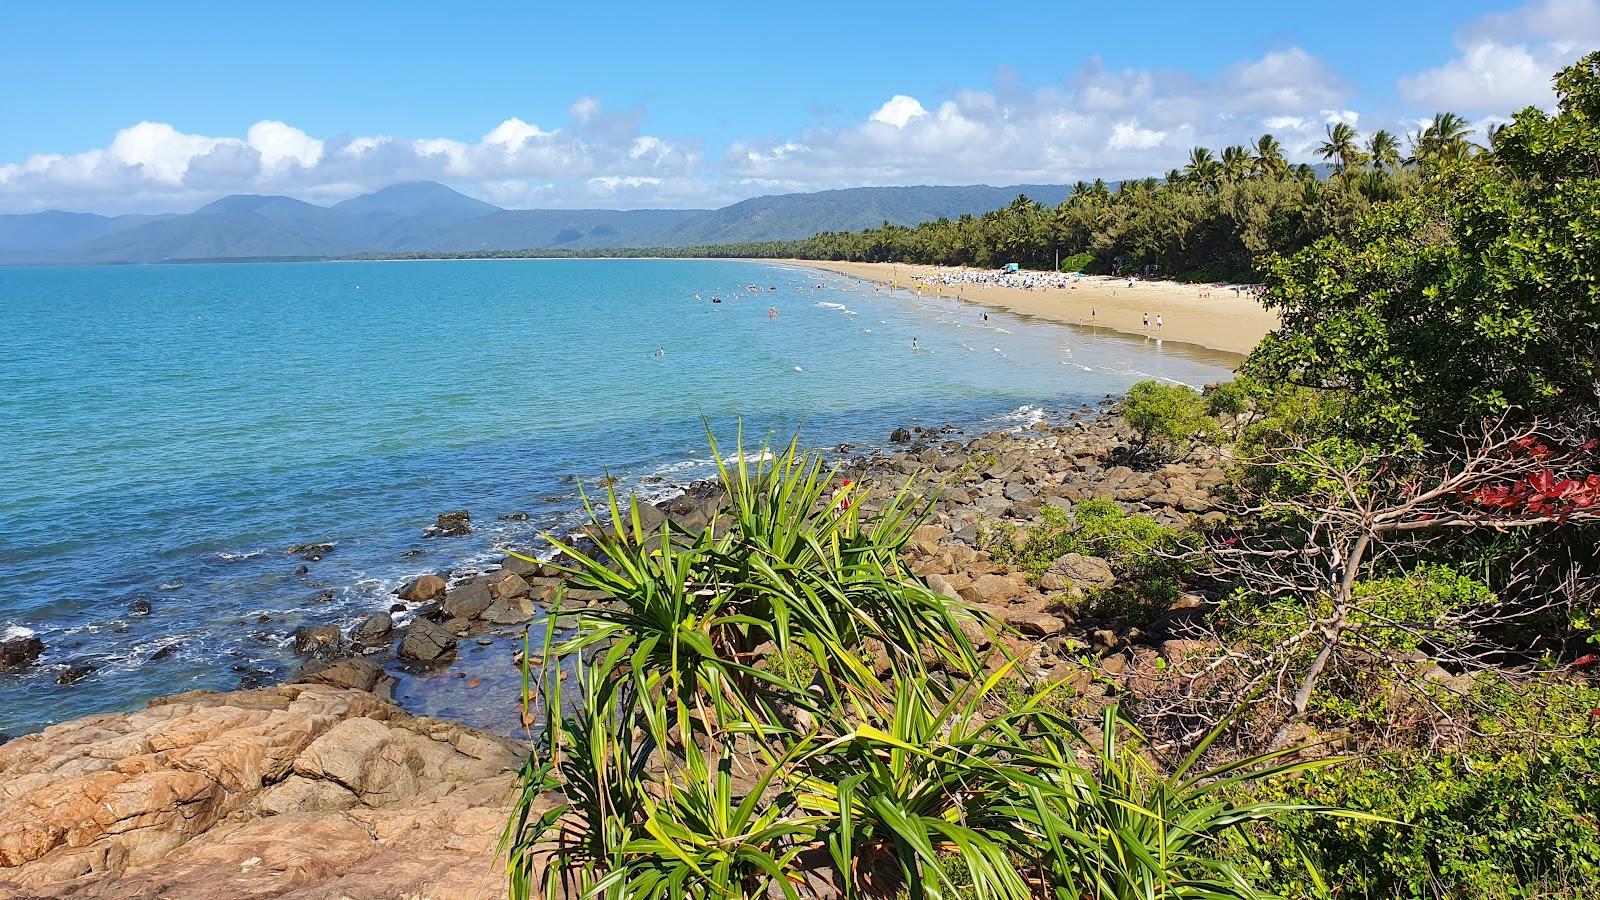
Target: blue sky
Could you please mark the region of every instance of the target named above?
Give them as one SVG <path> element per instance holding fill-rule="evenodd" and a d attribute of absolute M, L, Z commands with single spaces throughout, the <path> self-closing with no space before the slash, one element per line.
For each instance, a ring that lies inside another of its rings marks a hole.
<path fill-rule="evenodd" d="M 396 180 L 427 176 L 512 206 L 710 206 L 759 193 L 881 183 L 1000 183 L 1156 174 L 1176 164 L 1194 143 L 1240 143 L 1268 129 L 1302 155 L 1330 120 L 1399 131 L 1444 105 L 1476 120 L 1549 99 L 1548 77 L 1555 67 L 1600 44 L 1600 0 L 1434 0 L 1337 8 L 1322 4 L 1177 2 L 965 4 L 809 4 L 779 11 L 748 4 L 364 4 L 10 3 L 0 40 L 0 213 L 54 207 L 101 211 L 186 210 L 228 192 L 283 193 L 325 203 Z"/>

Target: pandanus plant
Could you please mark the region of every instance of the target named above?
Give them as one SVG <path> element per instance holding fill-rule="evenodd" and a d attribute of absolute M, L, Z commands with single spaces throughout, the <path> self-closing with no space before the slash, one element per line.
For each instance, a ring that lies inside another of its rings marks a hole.
<path fill-rule="evenodd" d="M 542 654 L 525 653 L 525 721 L 539 721 L 515 810 L 502 840 L 512 897 L 707 898 L 803 897 L 822 891 L 851 898 L 943 898 L 959 894 L 1003 900 L 1259 896 L 1242 872 L 1223 860 L 1222 841 L 1241 828 L 1303 805 L 1232 803 L 1228 790 L 1258 778 L 1283 776 L 1323 762 L 1286 764 L 1279 753 L 1200 773 L 1206 741 L 1171 775 L 1162 775 L 1141 756 L 1138 735 L 1108 710 L 1097 736 L 1086 735 L 1060 712 L 1059 684 L 1007 704 L 999 688 L 1015 679 L 1014 659 L 986 668 L 962 630 L 964 618 L 994 630 L 961 601 L 937 595 L 901 567 L 898 556 L 923 510 L 905 488 L 875 515 L 862 516 L 853 491 L 792 442 L 782 454 L 745 457 L 743 446 L 720 471 L 727 509 L 702 530 L 686 532 L 669 522 L 648 534 L 635 503 L 612 496 L 609 511 L 591 511 L 594 552 L 558 543 L 571 583 L 604 593 L 607 602 L 572 607 L 559 598 L 545 621 Z M 557 629 L 575 614 L 575 630 Z"/>

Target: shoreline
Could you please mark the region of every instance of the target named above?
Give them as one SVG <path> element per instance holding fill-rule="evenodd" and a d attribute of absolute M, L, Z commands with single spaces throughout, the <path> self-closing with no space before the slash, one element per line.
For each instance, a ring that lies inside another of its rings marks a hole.
<path fill-rule="evenodd" d="M 1084 328 L 1101 328 L 1128 336 L 1186 343 L 1244 358 L 1264 336 L 1278 326 L 1278 316 L 1232 288 L 1159 281 L 1140 281 L 1130 290 L 1125 280 L 1106 276 L 1085 276 L 1074 287 L 1029 289 L 992 285 L 944 285 L 943 291 L 921 284 L 922 279 L 946 273 L 971 272 L 975 270 L 927 265 L 792 259 L 749 260 L 810 268 L 910 290 L 921 288 L 924 296 L 942 296 L 980 306 Z M 1142 315 L 1165 318 L 1161 329 L 1141 327 Z"/>

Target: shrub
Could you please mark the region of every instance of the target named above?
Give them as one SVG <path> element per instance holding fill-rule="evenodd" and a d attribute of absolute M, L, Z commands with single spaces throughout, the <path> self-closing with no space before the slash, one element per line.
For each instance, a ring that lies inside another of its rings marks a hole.
<path fill-rule="evenodd" d="M 1473 897 L 1489 900 L 1600 896 L 1600 738 L 1594 710 L 1600 709 L 1600 691 L 1591 686 L 1548 678 L 1518 684 L 1486 674 L 1466 699 L 1442 694 L 1430 702 L 1453 705 L 1452 713 L 1473 717 L 1465 742 L 1438 750 L 1415 746 L 1365 754 L 1347 766 L 1322 770 L 1252 795 L 1255 799 L 1326 804 L 1365 810 L 1392 821 L 1325 820 L 1292 814 L 1263 833 L 1262 857 L 1272 874 L 1268 879 L 1290 897 L 1319 897 L 1328 894 L 1306 878 L 1299 856 L 1308 849 L 1321 864 L 1324 884 L 1337 886 L 1337 896 L 1414 898 Z"/>
<path fill-rule="evenodd" d="M 1082 272 L 1095 262 L 1094 254 L 1087 252 L 1080 252 L 1061 259 L 1059 272 Z"/>
<path fill-rule="evenodd" d="M 1124 399 L 1121 413 L 1124 420 L 1138 432 L 1137 449 L 1141 452 L 1154 451 L 1160 454 L 1174 454 L 1188 449 L 1197 439 L 1214 436 L 1217 431 L 1216 421 L 1207 414 L 1205 402 L 1199 393 L 1184 385 L 1166 383 L 1147 379 L 1132 386 Z"/>

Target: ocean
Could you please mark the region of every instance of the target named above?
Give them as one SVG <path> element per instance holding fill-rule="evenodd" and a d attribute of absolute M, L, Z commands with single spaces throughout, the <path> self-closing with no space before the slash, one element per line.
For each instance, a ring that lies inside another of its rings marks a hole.
<path fill-rule="evenodd" d="M 894 426 L 951 424 L 967 432 L 1018 426 L 1104 398 L 1148 377 L 1198 385 L 1224 378 L 1233 358 L 1190 347 L 983 312 L 977 307 L 782 264 L 707 260 L 490 260 L 0 268 L 0 533 L 0 637 L 34 634 L 45 642 L 44 656 L 22 672 L 0 672 L 0 732 L 16 735 L 86 713 L 134 708 L 153 696 L 287 677 L 298 664 L 289 643 L 300 624 L 349 623 L 390 605 L 395 588 L 417 573 L 469 569 L 574 521 L 578 487 L 612 474 L 623 487 L 655 495 L 712 472 L 705 423 L 729 446 L 741 420 L 748 443 L 799 435 L 806 446 L 882 446 Z M 438 513 L 470 509 L 474 530 L 462 537 L 424 537 Z M 437 692 L 406 684 L 400 701 L 423 712 L 453 713 Z M 319 561 L 306 561 L 286 549 L 311 542 L 334 545 Z"/>

